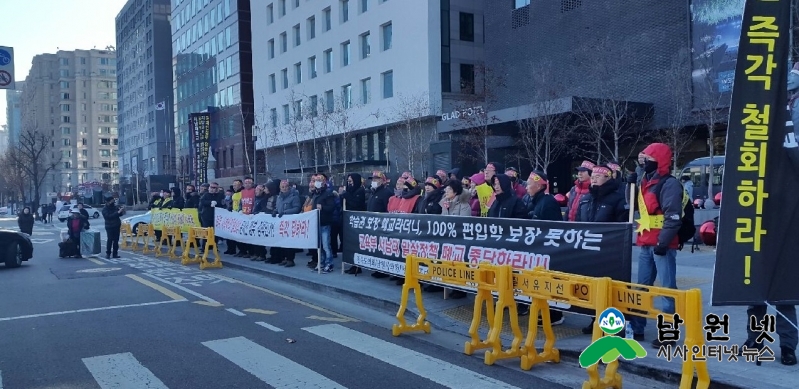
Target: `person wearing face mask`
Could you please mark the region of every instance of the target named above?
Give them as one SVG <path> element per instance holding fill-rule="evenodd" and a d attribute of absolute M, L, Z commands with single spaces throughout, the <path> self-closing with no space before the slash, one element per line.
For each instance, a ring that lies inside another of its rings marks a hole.
<path fill-rule="evenodd" d="M 443 196 L 442 184 L 437 177 L 428 177 L 425 182 L 424 187 L 424 194 L 417 207 L 415 213 L 421 214 L 440 215 L 442 211 L 440 203 Z"/>
<path fill-rule="evenodd" d="M 565 221 L 574 221 L 576 220 L 580 202 L 583 196 L 588 195 L 590 188 L 590 183 L 591 172 L 594 166 L 592 162 L 585 160 L 574 170 L 577 170 L 577 179 L 567 196 L 569 200 L 567 208 Z"/>
<path fill-rule="evenodd" d="M 162 197 L 160 192 L 152 192 L 150 201 L 148 205 L 148 210 L 158 209 L 162 200 Z"/>
<path fill-rule="evenodd" d="M 215 212 L 215 208 L 222 208 L 226 209 L 225 198 L 223 194 L 219 192 L 221 188 L 217 182 L 213 182 L 209 184 L 203 184 L 203 187 L 207 187 L 207 188 L 199 199 L 199 210 L 198 210 L 201 226 L 201 227 L 205 228 L 214 226 Z M 200 245 L 199 252 L 204 252 L 205 242 L 201 240 Z"/>
<path fill-rule="evenodd" d="M 389 213 L 404 213 L 402 214 L 414 213 L 421 198 L 422 189 L 418 186 L 413 178 L 404 179 L 401 176 L 397 181 L 394 192 L 394 196 L 389 201 L 387 209 Z"/>
<path fill-rule="evenodd" d="M 643 173 L 635 204 L 642 214 L 649 215 L 646 219 L 642 218 L 638 220 L 636 244 L 641 248 L 638 259 L 638 284 L 651 286 L 658 278 L 662 287 L 676 289 L 676 256 L 679 245 L 678 232 L 682 224 L 683 200 L 684 190 L 678 179 L 670 175 L 670 169 L 672 162 L 672 151 L 668 145 L 661 143 L 652 143 L 639 154 L 639 159 L 643 161 Z M 635 339 L 639 341 L 643 341 L 646 319 L 634 316 L 630 320 Z M 673 299 L 665 297 L 662 311 L 667 314 L 673 314 L 675 308 Z M 656 338 L 651 345 L 657 349 L 674 341 L 660 342 Z"/>
<path fill-rule="evenodd" d="M 32 232 L 34 224 L 34 218 L 29 207 L 26 206 L 18 216 L 18 224 L 20 231 L 29 235 L 32 235 Z"/>
<path fill-rule="evenodd" d="M 493 188 L 486 180 L 484 173 L 477 173 L 471 177 L 474 189 L 473 195 L 477 197 L 480 210 L 479 216 L 486 217 L 489 209 L 489 201 L 493 195 Z"/>
<path fill-rule="evenodd" d="M 370 191 L 371 195 L 368 199 L 366 209 L 367 212 L 386 213 L 388 212 L 388 203 L 393 194 L 393 190 L 384 185 L 388 181 L 385 175 L 382 171 L 373 171 L 371 179 L 371 187 Z M 385 274 L 375 271 L 370 275 L 375 278 L 384 278 L 389 276 Z M 353 270 L 350 268 L 351 274 L 357 274 L 361 271 L 359 269 Z"/>
<path fill-rule="evenodd" d="M 476 188 L 471 179 L 471 177 L 464 177 L 461 182 L 464 192 L 469 194 L 469 203 L 471 211 L 470 216 L 476 217 L 480 216 L 480 212 L 481 210 Z"/>
<path fill-rule="evenodd" d="M 292 188 L 288 181 L 285 180 L 280 182 L 279 187 L 280 194 L 277 197 L 276 208 L 272 216 L 282 217 L 285 215 L 299 214 L 302 206 L 298 190 Z M 295 267 L 294 262 L 297 250 L 291 248 L 272 247 L 272 260 L 268 263 L 275 263 L 285 267 Z"/>
<path fill-rule="evenodd" d="M 361 174 L 353 173 L 347 176 L 346 188 L 342 195 L 344 202 L 343 206 L 348 210 L 353 211 L 366 211 L 366 190 L 363 186 L 363 181 L 360 175 Z"/>
<path fill-rule="evenodd" d="M 318 266 L 313 270 L 325 273 L 331 273 L 333 270 L 333 253 L 331 247 L 331 227 L 334 221 L 335 201 L 335 196 L 332 191 L 327 190 L 326 177 L 320 174 L 314 177 L 313 185 L 314 189 L 312 200 L 313 208 L 319 211 L 320 237 L 322 251 Z"/>
<path fill-rule="evenodd" d="M 114 258 L 120 258 L 118 252 L 121 224 L 120 217 L 125 214 L 125 208 L 117 206 L 115 198 L 111 196 L 105 197 L 106 205 L 102 210 L 102 214 L 105 221 L 105 227 L 107 239 L 106 256 L 107 259 Z"/>
<path fill-rule="evenodd" d="M 521 199 L 525 196 L 526 192 L 526 187 L 520 181 L 518 177 L 519 173 L 517 169 L 513 167 L 509 167 L 505 169 L 505 175 L 509 177 L 511 181 L 512 188 L 517 197 Z"/>

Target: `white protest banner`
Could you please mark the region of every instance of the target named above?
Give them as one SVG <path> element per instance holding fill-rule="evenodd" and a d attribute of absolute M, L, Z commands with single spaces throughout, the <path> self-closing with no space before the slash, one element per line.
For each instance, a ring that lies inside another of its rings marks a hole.
<path fill-rule="evenodd" d="M 292 215 L 285 215 L 280 217 L 264 214 L 248 215 L 216 208 L 214 227 L 215 236 L 243 243 L 269 247 L 275 247 L 305 249 L 314 249 L 318 247 L 318 210 Z"/>

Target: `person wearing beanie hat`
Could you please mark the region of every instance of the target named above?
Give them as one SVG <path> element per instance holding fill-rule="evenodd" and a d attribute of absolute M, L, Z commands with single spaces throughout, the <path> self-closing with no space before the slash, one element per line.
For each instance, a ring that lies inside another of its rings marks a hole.
<path fill-rule="evenodd" d="M 442 184 L 438 177 L 431 176 L 426 179 L 424 186 L 425 188 L 423 197 L 419 202 L 416 213 L 421 214 L 440 215 L 442 211 L 440 203 L 443 195 Z"/>

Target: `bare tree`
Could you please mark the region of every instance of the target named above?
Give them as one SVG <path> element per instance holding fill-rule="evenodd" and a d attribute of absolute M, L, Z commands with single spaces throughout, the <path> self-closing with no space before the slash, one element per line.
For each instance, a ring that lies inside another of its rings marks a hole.
<path fill-rule="evenodd" d="M 51 137 L 44 133 L 40 132 L 32 121 L 23 122 L 23 127 L 19 139 L 13 147 L 15 149 L 13 153 L 9 154 L 16 166 L 19 166 L 24 172 L 29 181 L 33 186 L 33 196 L 34 204 L 39 204 L 41 195 L 40 190 L 49 172 L 55 169 L 61 161 L 62 156 L 59 154 L 53 154 L 53 145 Z"/>
<path fill-rule="evenodd" d="M 276 123 L 275 124 L 276 118 L 272 117 L 271 111 L 269 106 L 263 103 L 258 111 L 254 116 L 254 135 L 257 137 L 255 150 L 262 149 L 264 156 L 264 172 L 267 178 L 271 176 L 270 162 L 268 150 L 275 142 L 276 132 L 275 133 Z M 262 96 L 262 101 L 265 101 Z"/>
<path fill-rule="evenodd" d="M 679 52 L 675 56 L 666 76 L 667 82 L 670 87 L 672 104 L 670 110 L 666 113 L 668 125 L 660 130 L 656 137 L 658 141 L 669 145 L 672 151 L 672 170 L 676 172 L 682 152 L 688 147 L 695 137 L 696 126 L 690 125 L 692 98 L 691 94 L 692 90 L 691 79 L 687 76 L 690 72 L 690 58 L 686 52 Z"/>
<path fill-rule="evenodd" d="M 554 74 L 553 69 L 554 63 L 547 61 L 542 61 L 535 66 L 536 71 L 531 75 L 534 85 L 531 98 L 532 102 L 530 109 L 522 119 L 517 120 L 517 124 L 520 130 L 524 157 L 538 170 L 545 170 L 567 150 L 569 121 L 561 114 L 565 111 L 562 100 L 557 99 L 559 91 L 563 89 Z"/>
<path fill-rule="evenodd" d="M 497 107 L 499 99 L 499 94 L 505 85 L 505 79 L 500 73 L 485 65 L 481 64 L 474 67 L 474 74 L 471 81 L 464 81 L 460 86 L 463 95 L 462 102 L 455 108 L 461 122 L 466 129 L 464 136 L 465 143 L 469 149 L 470 153 L 465 153 L 464 157 L 473 161 L 485 164 L 489 162 L 488 152 L 492 134 L 491 125 L 500 121 L 497 117 L 489 113 Z"/>
<path fill-rule="evenodd" d="M 415 95 L 397 95 L 397 102 L 392 113 L 393 121 L 397 123 L 397 130 L 389 140 L 390 149 L 407 157 L 406 164 L 400 164 L 395 157 L 395 166 L 416 173 L 422 173 L 431 160 L 430 145 L 436 138 L 436 132 L 426 127 L 431 113 L 430 98 L 424 94 Z"/>
<path fill-rule="evenodd" d="M 287 104 L 284 106 L 282 132 L 288 135 L 289 139 L 293 142 L 297 150 L 300 173 L 304 178 L 305 168 L 305 160 L 306 156 L 304 150 L 304 143 L 308 134 L 308 129 L 303 119 L 302 110 L 301 96 L 292 89 L 287 98 Z M 288 106 L 288 111 L 284 108 Z"/>
<path fill-rule="evenodd" d="M 15 147 L 10 147 L 0 158 L 0 169 L 3 173 L 1 176 L 4 182 L 6 191 L 15 193 L 17 198 L 24 199 L 29 181 L 25 171 L 19 164 L 20 157 L 16 156 L 17 150 Z"/>
<path fill-rule="evenodd" d="M 253 128 L 248 128 L 249 119 L 255 120 L 256 118 L 254 112 L 253 114 L 244 112 L 244 105 L 240 103 L 238 106 L 240 121 L 241 119 L 241 133 L 243 142 L 245 170 L 244 175 L 250 174 L 254 176 L 255 174 L 254 164 L 251 160 L 254 156 L 251 157 L 250 152 L 255 150 L 255 145 L 252 144 Z"/>

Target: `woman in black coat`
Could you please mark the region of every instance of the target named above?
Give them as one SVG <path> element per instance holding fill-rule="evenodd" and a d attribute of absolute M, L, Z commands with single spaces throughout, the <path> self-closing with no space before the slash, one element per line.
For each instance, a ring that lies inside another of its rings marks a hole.
<path fill-rule="evenodd" d="M 32 231 L 34 223 L 34 218 L 29 207 L 25 206 L 18 217 L 18 224 L 20 231 L 29 235 L 32 235 Z"/>

